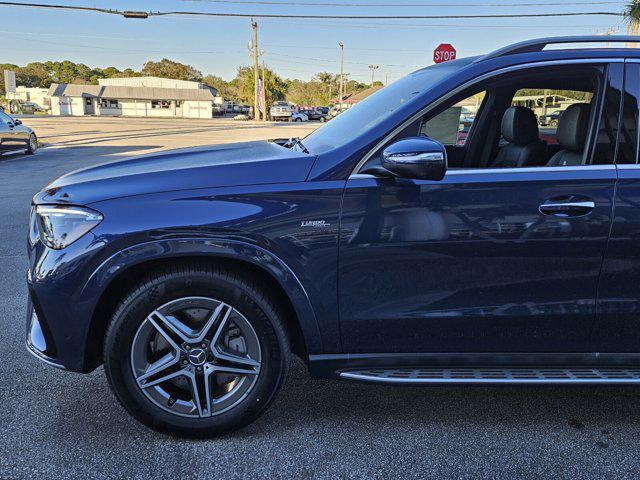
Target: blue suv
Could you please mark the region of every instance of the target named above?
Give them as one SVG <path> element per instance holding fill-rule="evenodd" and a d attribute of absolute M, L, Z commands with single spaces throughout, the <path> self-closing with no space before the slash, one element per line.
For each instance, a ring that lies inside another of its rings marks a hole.
<path fill-rule="evenodd" d="M 103 364 L 115 396 L 134 417 L 151 428 L 181 436 L 213 436 L 245 426 L 266 411 L 283 383 L 292 353 L 304 360 L 313 376 L 393 384 L 499 383 L 640 383 L 640 168 L 638 164 L 638 117 L 640 89 L 640 51 L 626 48 L 602 49 L 578 42 L 640 42 L 638 37 L 564 37 L 523 42 L 480 57 L 461 59 L 421 69 L 384 88 L 304 138 L 244 143 L 164 152 L 83 169 L 61 177 L 34 196 L 30 222 L 27 335 L 27 349 L 46 363 L 71 371 L 88 373 Z M 549 112 L 562 111 L 556 128 L 537 124 Z"/>

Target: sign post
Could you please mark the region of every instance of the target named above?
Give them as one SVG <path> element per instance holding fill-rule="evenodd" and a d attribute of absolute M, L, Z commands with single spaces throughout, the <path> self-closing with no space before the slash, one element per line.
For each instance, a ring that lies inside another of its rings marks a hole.
<path fill-rule="evenodd" d="M 434 51 L 433 58 L 434 63 L 441 63 L 452 60 L 456 60 L 456 52 L 455 48 L 451 44 L 447 44 L 443 43 L 438 46 Z"/>
<path fill-rule="evenodd" d="M 7 103 L 7 109 L 8 113 L 11 113 L 11 102 L 9 93 L 15 93 L 16 89 L 16 81 L 15 72 L 11 70 L 6 70 L 5 68 L 4 73 L 4 77 L 5 91 Z"/>

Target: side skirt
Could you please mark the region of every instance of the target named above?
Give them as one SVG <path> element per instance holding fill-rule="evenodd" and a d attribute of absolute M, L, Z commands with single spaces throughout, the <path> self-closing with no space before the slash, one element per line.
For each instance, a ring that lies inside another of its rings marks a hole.
<path fill-rule="evenodd" d="M 503 354 L 499 353 L 447 354 L 377 354 L 334 354 L 309 356 L 309 371 L 315 378 L 335 378 L 380 383 L 409 384 L 464 383 L 640 383 L 640 353 L 561 353 L 557 354 L 539 353 Z"/>

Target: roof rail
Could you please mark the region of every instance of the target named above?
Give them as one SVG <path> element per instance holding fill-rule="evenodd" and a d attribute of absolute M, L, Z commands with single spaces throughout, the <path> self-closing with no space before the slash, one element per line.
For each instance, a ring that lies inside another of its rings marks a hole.
<path fill-rule="evenodd" d="M 517 43 L 503 47 L 478 58 L 475 62 L 478 62 L 500 57 L 507 55 L 521 53 L 537 52 L 541 51 L 548 45 L 572 43 L 640 43 L 640 36 L 618 35 L 589 35 L 587 36 L 570 36 L 552 37 L 529 40 Z"/>

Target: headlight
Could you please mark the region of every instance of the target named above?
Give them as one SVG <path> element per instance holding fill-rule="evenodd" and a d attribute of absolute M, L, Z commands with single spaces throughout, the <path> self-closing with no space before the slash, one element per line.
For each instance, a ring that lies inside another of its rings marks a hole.
<path fill-rule="evenodd" d="M 103 217 L 100 213 L 85 207 L 69 206 L 49 206 L 45 205 L 36 207 L 36 213 L 41 241 L 49 247 L 58 250 L 66 247 L 90 231 L 102 221 Z"/>

